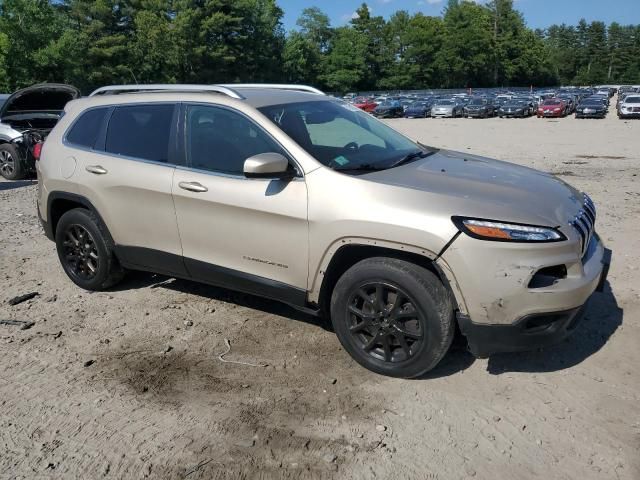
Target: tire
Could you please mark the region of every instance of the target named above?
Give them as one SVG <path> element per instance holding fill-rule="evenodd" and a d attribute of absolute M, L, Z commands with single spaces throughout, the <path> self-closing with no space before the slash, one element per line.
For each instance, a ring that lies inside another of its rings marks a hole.
<path fill-rule="evenodd" d="M 62 215 L 56 227 L 55 238 L 59 260 L 65 272 L 74 283 L 85 290 L 96 291 L 104 290 L 120 282 L 126 273 L 119 263 L 114 253 L 114 244 L 109 234 L 99 218 L 91 211 L 82 208 L 78 208 L 69 211 Z M 79 258 L 79 262 L 73 260 Z"/>
<path fill-rule="evenodd" d="M 436 276 L 427 269 L 405 261 L 382 257 L 375 257 L 358 262 L 343 274 L 333 290 L 330 308 L 332 324 L 340 342 L 347 352 L 362 366 L 374 372 L 391 377 L 410 378 L 417 377 L 434 368 L 444 356 L 450 347 L 455 332 L 452 300 L 448 291 Z M 402 297 L 402 305 L 396 308 L 398 296 Z"/>
<path fill-rule="evenodd" d="M 14 144 L 0 144 L 0 175 L 8 180 L 20 180 L 26 178 L 27 173 L 18 151 Z"/>

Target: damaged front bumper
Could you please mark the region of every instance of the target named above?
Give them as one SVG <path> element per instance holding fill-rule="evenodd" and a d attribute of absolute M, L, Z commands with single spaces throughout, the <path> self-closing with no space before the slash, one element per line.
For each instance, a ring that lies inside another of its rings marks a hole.
<path fill-rule="evenodd" d="M 588 300 L 595 291 L 603 289 L 611 260 L 611 251 L 605 248 L 597 234 L 593 234 L 588 251 L 581 257 L 576 254 L 571 242 L 542 245 L 535 248 L 491 242 L 479 242 L 462 235 L 442 257 L 451 272 L 455 272 L 455 280 L 464 303 L 458 315 L 458 323 L 462 333 L 467 337 L 470 351 L 476 356 L 482 358 L 495 353 L 531 350 L 557 343 L 569 335 L 579 323 Z M 566 270 L 559 269 L 557 278 L 544 278 L 547 282 L 540 282 L 539 272 L 553 266 L 563 266 Z M 472 265 L 467 258 L 473 258 Z"/>

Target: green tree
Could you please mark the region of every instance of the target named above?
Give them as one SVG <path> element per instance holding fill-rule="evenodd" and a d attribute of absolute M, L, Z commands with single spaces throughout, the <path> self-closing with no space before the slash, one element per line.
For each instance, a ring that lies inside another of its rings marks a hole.
<path fill-rule="evenodd" d="M 299 19 L 297 20 L 296 25 L 300 28 L 300 32 L 303 36 L 314 44 L 319 52 L 327 52 L 332 35 L 329 17 L 317 7 L 310 7 L 304 9 Z"/>
<path fill-rule="evenodd" d="M 362 85 L 370 85 L 364 80 L 368 73 L 365 57 L 367 50 L 367 39 L 364 34 L 352 28 L 342 27 L 335 30 L 327 57 L 325 73 L 321 75 L 321 80 L 333 91 L 344 92 L 362 89 Z"/>
<path fill-rule="evenodd" d="M 6 65 L 6 56 L 9 50 L 9 37 L 4 33 L 0 32 L 0 92 L 5 92 L 9 90 L 9 78 Z"/>
<path fill-rule="evenodd" d="M 451 0 L 445 10 L 444 19 L 444 32 L 442 46 L 436 56 L 436 67 L 442 76 L 441 86 L 447 88 L 494 86 L 493 77 L 494 72 L 493 35 L 493 23 L 489 10 L 485 7 L 472 2 Z"/>

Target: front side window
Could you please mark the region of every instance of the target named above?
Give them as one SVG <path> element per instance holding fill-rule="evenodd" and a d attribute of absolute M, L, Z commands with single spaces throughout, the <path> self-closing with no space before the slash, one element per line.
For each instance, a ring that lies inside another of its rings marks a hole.
<path fill-rule="evenodd" d="M 371 116 L 352 106 L 339 102 L 323 100 L 262 107 L 258 109 L 269 118 L 289 136 L 312 156 L 325 165 L 338 170 L 345 170 L 367 166 L 373 169 L 387 168 L 408 155 L 425 151 L 424 149 Z"/>
<path fill-rule="evenodd" d="M 157 104 L 155 105 L 132 105 L 116 107 L 110 119 L 107 131 L 105 148 L 106 152 L 146 160 L 168 163 L 169 142 L 174 111 L 174 104 Z"/>
<path fill-rule="evenodd" d="M 68 143 L 79 146 L 93 149 L 98 138 L 108 107 L 90 109 L 81 114 L 67 134 L 66 139 Z"/>
<path fill-rule="evenodd" d="M 188 105 L 186 109 L 186 152 L 188 165 L 193 168 L 214 172 L 239 175 L 243 175 L 245 159 L 261 153 L 278 153 L 285 155 L 283 149 L 265 132 L 253 122 L 244 116 L 228 109 L 214 106 Z"/>

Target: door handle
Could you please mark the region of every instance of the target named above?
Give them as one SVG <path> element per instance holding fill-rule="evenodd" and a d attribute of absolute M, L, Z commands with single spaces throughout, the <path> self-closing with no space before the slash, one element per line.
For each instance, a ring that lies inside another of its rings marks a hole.
<path fill-rule="evenodd" d="M 91 173 L 100 175 L 108 173 L 106 169 L 99 165 L 88 165 L 90 166 L 86 166 L 86 171 L 90 172 Z"/>
<path fill-rule="evenodd" d="M 179 184 L 178 184 L 180 188 L 185 190 L 198 193 L 207 192 L 208 188 L 197 182 L 179 182 Z"/>

